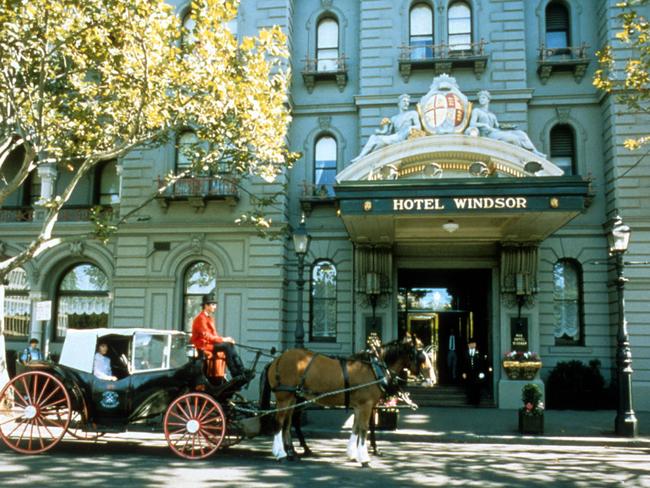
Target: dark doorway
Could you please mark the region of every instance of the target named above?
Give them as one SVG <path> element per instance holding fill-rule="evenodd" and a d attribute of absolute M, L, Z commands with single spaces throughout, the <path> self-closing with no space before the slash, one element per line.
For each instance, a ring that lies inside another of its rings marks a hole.
<path fill-rule="evenodd" d="M 430 353 L 436 369 L 436 382 L 440 385 L 453 385 L 461 383 L 462 364 L 467 350 L 467 342 L 472 337 L 477 343 L 477 348 L 490 364 L 490 315 L 491 269 L 399 269 L 398 274 L 398 337 L 402 338 L 409 331 L 416 334 L 424 343 Z"/>

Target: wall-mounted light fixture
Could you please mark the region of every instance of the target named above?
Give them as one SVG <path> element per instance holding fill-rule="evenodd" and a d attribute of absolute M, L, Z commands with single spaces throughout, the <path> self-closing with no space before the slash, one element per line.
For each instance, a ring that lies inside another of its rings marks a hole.
<path fill-rule="evenodd" d="M 445 231 L 451 234 L 452 233 L 456 232 L 459 228 L 459 224 L 453 221 L 454 220 L 449 220 L 449 221 L 443 224 L 442 227 Z"/>

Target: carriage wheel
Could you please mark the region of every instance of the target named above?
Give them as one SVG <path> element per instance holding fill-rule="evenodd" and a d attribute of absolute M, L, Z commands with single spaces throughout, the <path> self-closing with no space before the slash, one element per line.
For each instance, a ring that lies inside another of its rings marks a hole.
<path fill-rule="evenodd" d="M 67 433 L 76 439 L 88 441 L 95 441 L 106 434 L 104 432 L 97 432 L 84 430 L 87 424 L 86 417 L 87 419 L 86 413 L 73 410 Z"/>
<path fill-rule="evenodd" d="M 172 451 L 183 458 L 192 459 L 202 459 L 211 455 L 220 447 L 226 432 L 225 417 L 223 409 L 214 399 L 203 393 L 189 393 L 176 399 L 168 408 L 163 421 L 165 436 Z"/>
<path fill-rule="evenodd" d="M 63 383 L 52 374 L 42 371 L 34 371 L 21 374 L 10 381 L 0 393 L 0 437 L 7 446 L 17 452 L 27 454 L 35 454 L 47 451 L 56 445 L 64 435 L 69 425 L 72 411 L 70 397 Z"/>

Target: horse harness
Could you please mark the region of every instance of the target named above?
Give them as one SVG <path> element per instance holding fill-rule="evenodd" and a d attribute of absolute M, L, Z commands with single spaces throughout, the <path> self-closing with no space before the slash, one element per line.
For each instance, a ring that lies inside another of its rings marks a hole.
<path fill-rule="evenodd" d="M 383 393 L 390 395 L 394 394 L 400 389 L 396 382 L 392 380 L 393 376 L 386 365 L 373 351 L 369 359 L 370 366 L 375 376 L 378 381 L 377 385 Z M 309 371 L 316 357 L 321 356 L 321 353 L 315 353 L 310 360 L 301 376 L 297 386 L 282 385 L 279 372 L 279 367 L 276 367 L 275 375 L 277 386 L 271 390 L 275 392 L 280 391 L 293 393 L 297 396 L 302 397 L 308 395 L 319 395 L 319 393 L 305 389 L 304 385 Z M 350 405 L 350 380 L 349 371 L 347 366 L 348 358 L 338 357 L 343 374 L 344 384 L 344 404 L 347 410 Z"/>

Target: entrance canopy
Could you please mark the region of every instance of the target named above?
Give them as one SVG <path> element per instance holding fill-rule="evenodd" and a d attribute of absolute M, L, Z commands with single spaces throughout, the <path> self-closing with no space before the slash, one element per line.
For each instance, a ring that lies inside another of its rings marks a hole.
<path fill-rule="evenodd" d="M 524 242 L 541 241 L 568 222 L 586 208 L 589 200 L 588 182 L 577 176 L 537 178 L 466 178 L 344 181 L 335 187 L 341 217 L 352 240 L 359 244 L 392 244 L 396 242 L 428 243 L 450 241 L 494 242 L 503 241 Z M 442 226 L 449 223 L 458 224 L 457 230 L 453 226 Z"/>
<path fill-rule="evenodd" d="M 465 240 L 474 242 L 525 241 L 541 241 L 582 212 L 589 204 L 589 182 L 578 176 L 562 176 L 562 170 L 541 156 L 511 144 L 482 137 L 475 137 L 459 134 L 419 137 L 385 147 L 356 161 L 338 174 L 335 189 L 341 217 L 353 241 L 359 244 L 428 243 Z M 443 224 L 452 223 L 445 231 Z"/>

